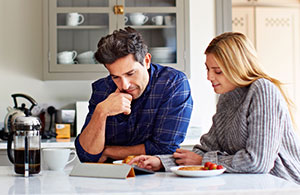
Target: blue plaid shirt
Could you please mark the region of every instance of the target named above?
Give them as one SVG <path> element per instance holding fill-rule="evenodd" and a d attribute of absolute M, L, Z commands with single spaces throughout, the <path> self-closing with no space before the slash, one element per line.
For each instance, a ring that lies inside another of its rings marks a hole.
<path fill-rule="evenodd" d="M 193 105 L 190 88 L 187 78 L 184 73 L 169 67 L 165 67 L 157 64 L 151 64 L 150 69 L 150 77 L 148 85 L 142 95 L 137 99 L 132 101 L 131 108 L 131 115 L 126 115 L 122 114 L 108 117 L 106 122 L 105 143 L 107 145 L 129 146 L 143 144 L 145 145 L 146 154 L 152 155 L 159 154 L 172 154 L 184 140 L 189 123 Z M 106 99 L 111 93 L 115 92 L 117 87 L 110 76 L 100 79 L 92 84 L 93 92 L 89 104 L 89 112 L 82 130 L 86 127 L 90 120 L 97 104 Z M 79 135 L 75 141 L 75 145 L 79 159 L 83 162 L 94 162 L 98 161 L 102 153 L 95 155 L 89 154 L 82 148 L 78 139 Z"/>

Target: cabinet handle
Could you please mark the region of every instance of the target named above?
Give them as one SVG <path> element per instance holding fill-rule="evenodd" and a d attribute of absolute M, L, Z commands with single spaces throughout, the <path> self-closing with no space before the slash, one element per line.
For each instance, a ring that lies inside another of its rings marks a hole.
<path fill-rule="evenodd" d="M 120 14 L 120 15 L 124 14 L 124 6 L 122 5 L 115 5 L 114 8 L 114 13 L 116 14 Z"/>

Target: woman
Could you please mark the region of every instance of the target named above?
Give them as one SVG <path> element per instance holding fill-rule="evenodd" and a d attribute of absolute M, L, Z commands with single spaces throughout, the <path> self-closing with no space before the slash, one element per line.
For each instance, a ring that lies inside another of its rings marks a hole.
<path fill-rule="evenodd" d="M 290 102 L 282 89 L 280 82 L 264 73 L 258 62 L 256 52 L 250 41 L 243 34 L 229 32 L 218 36 L 212 40 L 205 52 L 206 56 L 207 78 L 212 84 L 212 86 L 217 94 L 221 94 L 217 106 L 217 111 L 213 118 L 213 124 L 209 132 L 201 137 L 200 144 L 195 145 L 192 151 L 178 149 L 173 155 L 141 156 L 135 158 L 130 163 L 138 162 L 138 166 L 156 171 L 163 169 L 169 171 L 171 166 L 182 165 L 201 165 L 208 161 L 225 166 L 227 172 L 238 173 L 268 173 L 300 184 L 300 142 L 293 130 L 293 124 L 289 110 Z"/>

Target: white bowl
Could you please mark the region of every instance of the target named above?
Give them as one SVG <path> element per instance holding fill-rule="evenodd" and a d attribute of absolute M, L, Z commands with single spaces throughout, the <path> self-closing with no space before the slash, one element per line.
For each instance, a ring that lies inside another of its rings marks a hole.
<path fill-rule="evenodd" d="M 175 56 L 171 57 L 165 58 L 157 58 L 153 57 L 152 60 L 152 62 L 159 63 L 174 63 L 175 61 Z"/>
<path fill-rule="evenodd" d="M 172 52 L 175 50 L 171 47 L 153 47 L 149 48 L 149 51 L 152 52 L 165 52 L 170 53 L 168 52 Z"/>
<path fill-rule="evenodd" d="M 152 58 L 159 59 L 157 58 L 161 59 L 165 59 L 174 58 L 175 54 L 174 49 L 171 47 L 151 47 L 153 48 L 149 48 L 149 52 L 152 56 Z"/>
<path fill-rule="evenodd" d="M 77 57 L 77 61 L 78 59 L 79 64 L 96 64 L 96 61 L 94 57 L 94 52 L 92 51 L 88 51 L 84 52 L 80 54 Z"/>

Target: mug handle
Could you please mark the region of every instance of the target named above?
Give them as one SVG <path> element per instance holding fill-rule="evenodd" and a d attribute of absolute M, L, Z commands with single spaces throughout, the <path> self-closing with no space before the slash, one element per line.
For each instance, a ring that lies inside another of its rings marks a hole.
<path fill-rule="evenodd" d="M 126 16 L 124 16 L 124 23 L 127 23 L 128 21 L 128 17 Z"/>
<path fill-rule="evenodd" d="M 145 16 L 143 23 L 144 25 L 148 20 L 149 19 L 148 16 Z"/>
<path fill-rule="evenodd" d="M 71 155 L 73 153 L 74 154 L 73 158 L 66 163 L 66 165 L 70 163 L 75 160 L 76 156 L 76 154 L 75 150 L 71 150 L 70 153 Z"/>
<path fill-rule="evenodd" d="M 72 51 L 73 55 L 72 60 L 74 60 L 77 56 L 77 52 L 74 50 Z"/>
<path fill-rule="evenodd" d="M 82 24 L 84 21 L 84 16 L 81 14 L 79 14 L 79 18 L 80 18 L 78 22 L 78 25 Z"/>
<path fill-rule="evenodd" d="M 152 17 L 152 19 L 151 19 L 154 24 L 156 21 L 156 17 Z"/>

